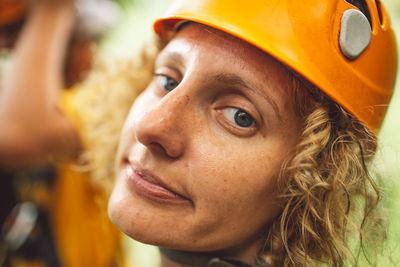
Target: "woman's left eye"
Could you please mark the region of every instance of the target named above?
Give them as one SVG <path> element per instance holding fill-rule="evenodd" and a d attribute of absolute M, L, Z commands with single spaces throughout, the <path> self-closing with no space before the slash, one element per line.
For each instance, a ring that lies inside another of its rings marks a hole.
<path fill-rule="evenodd" d="M 254 126 L 255 122 L 255 121 L 251 115 L 250 115 L 246 112 L 240 109 L 232 107 L 228 107 L 223 110 L 223 113 L 228 120 L 237 125 L 244 128 L 250 127 Z"/>
<path fill-rule="evenodd" d="M 173 79 L 170 77 L 164 74 L 155 74 L 159 83 L 162 88 L 168 91 L 172 91 L 174 89 L 178 86 L 178 82 Z"/>

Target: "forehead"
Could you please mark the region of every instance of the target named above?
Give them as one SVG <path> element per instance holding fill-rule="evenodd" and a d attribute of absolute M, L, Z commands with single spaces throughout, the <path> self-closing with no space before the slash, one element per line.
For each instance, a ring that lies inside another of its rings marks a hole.
<path fill-rule="evenodd" d="M 195 47 L 199 49 L 205 49 L 208 54 L 213 55 L 219 52 L 220 58 L 223 56 L 230 56 L 224 59 L 229 59 L 241 60 L 255 66 L 264 67 L 267 65 L 276 65 L 277 68 L 282 67 L 282 65 L 268 54 L 254 46 L 243 40 L 223 31 L 202 24 L 191 22 L 184 25 L 175 36 L 170 43 L 175 43 L 184 39 L 187 44 L 192 46 L 191 49 Z"/>
<path fill-rule="evenodd" d="M 180 29 L 175 37 L 179 37 L 182 35 L 198 44 L 204 41 L 212 45 L 218 44 L 221 48 L 235 51 L 236 49 L 243 50 L 250 50 L 254 53 L 258 53 L 259 55 L 266 54 L 261 50 L 245 41 L 232 35 L 228 33 L 209 26 L 198 23 L 192 22 L 187 22 L 184 26 L 180 28 Z"/>
<path fill-rule="evenodd" d="M 206 63 L 210 69 L 215 71 L 222 66 L 229 67 L 226 71 L 233 71 L 242 72 L 243 75 L 249 75 L 253 78 L 262 79 L 264 83 L 277 82 L 286 87 L 291 76 L 286 67 L 281 63 L 265 52 L 241 39 L 227 33 L 211 27 L 197 23 L 191 22 L 183 27 L 168 44 L 161 54 L 181 54 L 186 61 L 194 60 L 198 63 Z"/>

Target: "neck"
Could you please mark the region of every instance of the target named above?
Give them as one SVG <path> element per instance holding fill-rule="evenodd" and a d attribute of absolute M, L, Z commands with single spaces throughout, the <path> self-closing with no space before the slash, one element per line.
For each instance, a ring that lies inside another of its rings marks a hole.
<path fill-rule="evenodd" d="M 211 253 L 206 253 L 183 251 L 164 248 L 160 248 L 161 256 L 161 267 L 199 267 L 214 266 L 251 267 L 252 265 L 236 258 L 226 257 L 219 257 L 215 254 Z"/>
<path fill-rule="evenodd" d="M 172 260 L 171 260 L 162 253 L 161 254 L 161 267 L 193 267 L 193 265 L 190 265 L 176 262 Z"/>
<path fill-rule="evenodd" d="M 215 255 L 204 253 L 191 252 L 187 251 L 176 250 L 165 248 L 159 248 L 162 258 L 162 267 L 180 267 L 207 266 L 210 260 L 215 257 Z"/>

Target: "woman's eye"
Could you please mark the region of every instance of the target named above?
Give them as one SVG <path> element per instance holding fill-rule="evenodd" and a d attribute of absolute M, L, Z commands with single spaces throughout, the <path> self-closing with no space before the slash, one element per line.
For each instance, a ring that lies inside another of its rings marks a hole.
<path fill-rule="evenodd" d="M 158 76 L 157 79 L 161 87 L 168 91 L 172 91 L 174 89 L 178 86 L 178 82 L 173 79 L 170 77 L 166 75 L 162 74 L 154 74 Z"/>
<path fill-rule="evenodd" d="M 246 112 L 242 110 L 236 108 L 230 107 L 226 108 L 225 108 L 223 112 L 226 118 L 233 123 L 241 127 L 245 128 L 249 127 L 254 126 L 255 122 L 252 116 L 250 115 Z"/>

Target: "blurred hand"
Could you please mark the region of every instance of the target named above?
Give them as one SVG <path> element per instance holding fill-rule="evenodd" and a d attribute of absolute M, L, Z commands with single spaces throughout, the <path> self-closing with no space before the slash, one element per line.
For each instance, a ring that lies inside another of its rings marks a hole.
<path fill-rule="evenodd" d="M 31 0 L 24 26 L 19 34 L 17 42 L 12 52 L 12 63 L 6 74 L 1 76 L 2 82 L 0 105 L 0 165 L 4 163 L 5 166 L 39 164 L 47 161 L 49 157 L 55 159 L 76 154 L 79 149 L 79 139 L 72 124 L 62 113 L 57 111 L 58 93 L 62 88 L 63 66 L 66 49 L 73 27 L 75 20 L 74 0 Z"/>
<path fill-rule="evenodd" d="M 74 11 L 75 9 L 74 5 L 75 5 L 76 0 L 29 0 L 30 10 L 31 12 L 35 12 L 36 9 L 58 10 L 63 9 L 69 9 Z"/>
<path fill-rule="evenodd" d="M 33 4 L 44 3 L 49 5 L 62 4 L 69 4 L 73 3 L 72 4 L 76 2 L 76 0 L 30 0 L 31 4 Z"/>

